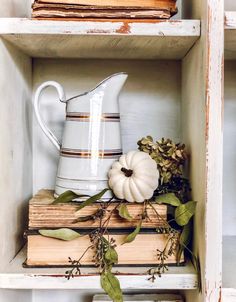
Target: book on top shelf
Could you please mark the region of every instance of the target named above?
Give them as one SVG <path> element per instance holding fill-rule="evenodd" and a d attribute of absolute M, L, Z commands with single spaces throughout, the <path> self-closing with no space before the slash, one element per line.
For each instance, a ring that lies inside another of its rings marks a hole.
<path fill-rule="evenodd" d="M 167 19 L 177 13 L 176 1 L 172 0 L 154 0 L 125 1 L 123 0 L 117 1 L 113 0 L 109 1 L 101 0 L 90 0 L 86 1 L 82 0 L 74 0 L 70 1 L 64 0 L 56 1 L 58 0 L 50 0 L 46 1 L 38 0 L 32 4 L 32 18 L 78 18 L 102 18 L 115 19 L 119 18 L 130 19 Z"/>
<path fill-rule="evenodd" d="M 167 7 L 172 8 L 176 7 L 176 0 L 37 0 L 36 2 L 40 3 L 67 4 L 87 5 L 102 6 L 111 6 L 122 7 L 120 6 L 127 7 L 156 7 L 163 8 Z"/>

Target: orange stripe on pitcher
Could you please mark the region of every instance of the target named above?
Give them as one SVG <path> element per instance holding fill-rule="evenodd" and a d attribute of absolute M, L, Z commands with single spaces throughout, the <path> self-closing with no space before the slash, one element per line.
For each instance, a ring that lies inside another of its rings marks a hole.
<path fill-rule="evenodd" d="M 122 155 L 122 151 L 121 149 L 105 150 L 93 151 L 77 149 L 71 149 L 63 148 L 60 153 L 63 157 L 82 158 L 90 158 L 94 157 L 115 159 L 120 157 Z"/>

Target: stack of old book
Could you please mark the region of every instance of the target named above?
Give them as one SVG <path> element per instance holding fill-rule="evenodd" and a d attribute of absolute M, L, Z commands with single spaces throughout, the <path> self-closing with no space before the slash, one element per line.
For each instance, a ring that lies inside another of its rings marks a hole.
<path fill-rule="evenodd" d="M 102 207 L 103 203 L 99 202 L 89 205 L 78 211 L 79 203 L 66 203 L 52 204 L 54 199 L 52 191 L 46 190 L 41 190 L 29 201 L 29 222 L 28 229 L 25 234 L 27 238 L 27 255 L 26 266 L 42 267 L 53 266 L 69 266 L 68 258 L 75 260 L 79 259 L 91 244 L 89 233 L 99 227 L 101 221 L 94 219 L 81 219 L 79 218 L 92 216 Z M 156 211 L 151 207 L 147 209 L 147 213 L 148 219 L 143 220 L 141 232 L 136 237 L 134 241 L 126 244 L 122 244 L 127 235 L 134 230 L 140 221 L 140 218 L 143 211 L 143 204 L 127 203 L 127 208 L 132 219 L 128 220 L 120 217 L 117 211 L 112 211 L 117 204 L 116 201 L 109 206 L 109 210 L 113 213 L 110 218 L 109 225 L 109 231 L 110 235 L 116 242 L 116 250 L 118 254 L 118 265 L 138 265 L 142 266 L 158 264 L 157 250 L 161 250 L 165 247 L 167 238 L 165 233 L 157 233 L 158 220 L 161 228 L 163 221 L 167 221 L 167 207 L 164 205 L 152 204 Z M 69 228 L 83 235 L 70 241 L 65 241 L 40 235 L 39 230 L 46 229 L 59 229 L 61 228 Z M 80 262 L 83 265 L 94 265 L 94 249 L 89 249 Z M 166 259 L 166 264 L 176 264 L 176 255 L 174 253 Z M 102 219 L 105 221 L 109 212 L 108 211 Z M 158 213 L 160 219 L 156 220 L 156 212 Z M 180 262 L 184 263 L 184 258 L 182 255 Z"/>
<path fill-rule="evenodd" d="M 124 295 L 123 297 L 123 301 L 126 302 L 183 302 L 183 298 L 180 295 L 176 294 L 130 294 L 128 295 Z M 93 302 L 111 302 L 110 298 L 106 295 L 98 294 L 93 297 Z"/>
<path fill-rule="evenodd" d="M 176 0 L 35 0 L 32 6 L 32 18 L 43 19 L 72 19 L 92 18 L 109 19 L 167 19 L 177 13 Z"/>

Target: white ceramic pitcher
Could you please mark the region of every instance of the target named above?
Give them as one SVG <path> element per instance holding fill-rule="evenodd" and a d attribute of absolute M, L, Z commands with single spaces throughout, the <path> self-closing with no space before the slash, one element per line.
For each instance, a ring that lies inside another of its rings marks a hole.
<path fill-rule="evenodd" d="M 113 162 L 122 155 L 120 128 L 120 118 L 118 100 L 119 94 L 127 78 L 127 74 L 123 73 L 117 73 L 107 78 L 90 91 L 71 98 L 67 100 L 63 88 L 59 83 L 52 81 L 45 82 L 38 87 L 35 94 L 34 107 L 36 116 L 39 124 L 43 131 L 56 148 L 60 151 L 60 156 L 55 188 L 55 196 L 59 195 L 67 190 L 71 190 L 79 194 L 85 194 L 92 195 L 97 193 L 107 187 L 107 174 Z M 39 110 L 39 101 L 42 90 L 50 86 L 55 87 L 58 93 L 60 101 L 66 103 L 66 121 L 65 121 L 62 144 L 43 122 Z M 106 193 L 105 199 L 109 197 L 109 193 Z"/>

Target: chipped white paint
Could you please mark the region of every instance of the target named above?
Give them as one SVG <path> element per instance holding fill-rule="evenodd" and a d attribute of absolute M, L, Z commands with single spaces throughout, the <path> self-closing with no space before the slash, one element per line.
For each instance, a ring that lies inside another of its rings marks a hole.
<path fill-rule="evenodd" d="M 205 119 L 206 127 L 206 180 L 205 213 L 205 268 L 203 268 L 203 288 L 205 295 L 205 302 L 217 302 L 221 300 L 221 293 L 220 289 L 222 285 L 221 275 L 222 273 L 222 184 L 223 158 L 223 72 L 224 30 L 223 24 L 224 22 L 224 4 L 222 0 L 208 0 L 206 8 L 207 17 L 206 20 L 206 39 L 205 60 L 206 64 L 205 81 L 206 121 Z"/>
<path fill-rule="evenodd" d="M 66 289 L 97 290 L 101 290 L 100 280 L 100 276 L 83 276 L 74 278 L 68 281 L 64 276 L 45 276 L 25 274 L 0 274 L 0 287 L 7 289 Z M 123 276 L 117 275 L 123 290 L 184 290 L 188 290 L 197 289 L 197 278 L 195 273 L 190 274 L 186 274 L 182 271 L 180 274 L 176 274 L 164 275 L 159 280 L 159 278 L 153 283 L 147 279 L 151 276 L 145 275 L 125 275 Z"/>
<path fill-rule="evenodd" d="M 191 153 L 190 176 L 193 189 L 192 194 L 194 199 L 198 201 L 197 211 L 195 219 L 195 231 L 194 235 L 195 249 L 195 253 L 199 255 L 201 264 L 202 280 L 203 289 L 202 294 L 193 293 L 187 295 L 188 301 L 201 302 L 220 302 L 221 273 L 221 242 L 222 238 L 221 231 L 222 199 L 222 140 L 223 136 L 222 129 L 222 101 L 223 91 L 222 87 L 223 71 L 222 65 L 223 57 L 223 4 L 221 0 L 209 0 L 202 3 L 201 13 L 202 19 L 202 36 L 195 46 L 183 60 L 183 78 L 182 82 L 183 96 L 183 124 L 188 125 L 183 132 L 185 142 L 186 142 Z M 198 93 L 192 94 L 193 89 Z"/>
<path fill-rule="evenodd" d="M 25 225 L 25 213 L 24 208 L 26 207 L 28 198 L 31 194 L 32 186 L 32 176 L 31 137 L 30 128 L 31 122 L 29 114 L 31 107 L 31 62 L 30 58 L 23 54 L 8 43 L 0 39 L 0 89 L 2 96 L 1 100 L 4 105 L 0 111 L 0 127 L 1 131 L 0 140 L 1 155 L 0 170 L 0 193 L 5 202 L 1 204 L 0 219 L 0 227 L 2 234 L 0 238 L 0 270 L 3 270 L 7 264 L 18 251 L 22 245 L 22 237 L 21 233 Z M 6 219 L 12 223 L 6 223 Z M 7 77 L 10 81 L 6 82 Z"/>
<path fill-rule="evenodd" d="M 5 202 L 1 202 L 0 219 L 0 227 L 1 231 L 0 242 L 0 273 L 4 270 L 8 263 L 17 252 L 22 245 L 22 232 L 26 225 L 25 210 L 28 198 L 31 194 L 32 186 L 32 168 L 31 149 L 30 118 L 29 114 L 31 105 L 31 62 L 30 58 L 26 56 L 6 42 L 0 39 L 0 90 L 2 94 L 0 103 L 4 105 L 0 111 L 0 127 L 1 131 L 0 140 L 1 155 L 0 164 L 0 193 Z M 23 291 L 17 292 L 0 290 L 0 302 L 13 302 L 17 299 L 27 302 L 31 302 L 31 293 Z"/>
<path fill-rule="evenodd" d="M 200 20 L 161 20 L 145 22 L 146 23 L 127 21 L 112 21 L 114 22 L 106 21 L 54 21 L 36 20 L 12 18 L 2 18 L 0 21 L 0 34 L 26 34 L 63 35 L 92 35 L 96 34 L 103 35 L 127 35 L 166 36 L 192 36 L 199 37 L 200 33 Z"/>
<path fill-rule="evenodd" d="M 26 19 L 0 19 L 0 35 L 18 47 L 24 52 L 33 57 L 72 58 L 113 58 L 117 59 L 121 58 L 140 59 L 180 59 L 185 55 L 199 37 L 200 33 L 200 20 L 180 20 L 155 21 L 143 23 L 123 21 L 125 22 L 100 22 L 86 22 L 82 21 L 78 22 L 50 21 L 37 21 Z"/>
<path fill-rule="evenodd" d="M 22 237 L 21 233 L 24 227 L 25 217 L 25 202 L 31 194 L 32 186 L 32 180 L 30 144 L 30 132 L 27 122 L 29 118 L 28 113 L 31 105 L 30 101 L 31 97 L 31 59 L 16 49 L 7 42 L 0 39 L 0 81 L 1 101 L 2 107 L 0 113 L 0 146 L 1 150 L 0 167 L 1 172 L 0 179 L 0 193 L 5 202 L 1 203 L 0 216 L 0 227 L 1 231 L 0 246 L 0 272 L 2 272 L 10 260 L 20 248 L 22 244 Z M 27 16 L 30 5 L 25 4 L 31 0 L 24 1 L 24 6 L 20 0 L 1 0 L 0 11 L 0 17 Z M 0 302 L 15 302 L 17 299 L 26 302 L 32 302 L 32 292 L 28 290 L 19 290 L 0 289 Z M 5 221 L 11 221 L 10 225 Z"/>

